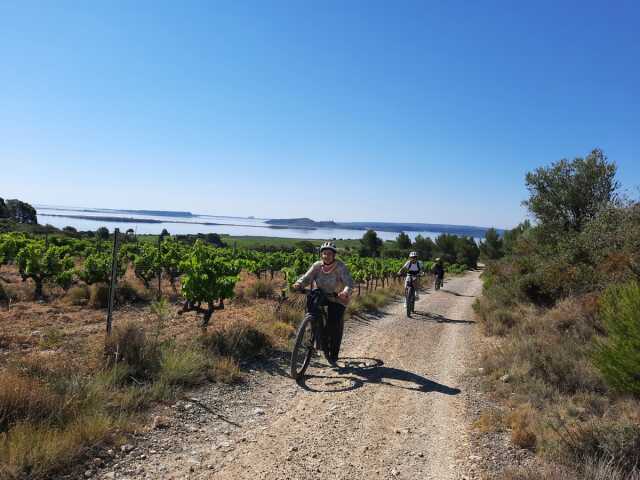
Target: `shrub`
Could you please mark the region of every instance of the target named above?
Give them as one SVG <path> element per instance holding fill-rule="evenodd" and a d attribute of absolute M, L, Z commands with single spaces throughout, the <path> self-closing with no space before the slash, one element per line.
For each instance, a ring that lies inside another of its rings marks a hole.
<path fill-rule="evenodd" d="M 249 298 L 272 298 L 274 291 L 274 286 L 272 282 L 265 280 L 258 279 L 253 283 L 247 287 L 246 286 L 245 293 Z"/>
<path fill-rule="evenodd" d="M 141 293 L 130 283 L 126 281 L 122 281 L 118 286 L 116 290 L 116 297 L 119 303 L 133 303 L 148 300 L 147 296 Z"/>
<path fill-rule="evenodd" d="M 0 373 L 0 432 L 7 430 L 10 425 L 23 420 L 43 420 L 57 417 L 62 414 L 64 405 L 63 399 L 52 391 L 49 387 L 39 380 L 27 377 L 14 372 L 4 371 Z"/>
<path fill-rule="evenodd" d="M 85 305 L 89 302 L 91 294 L 88 286 L 82 285 L 70 288 L 66 296 L 68 300 L 72 305 L 81 306 Z"/>
<path fill-rule="evenodd" d="M 202 337 L 202 341 L 205 347 L 215 354 L 221 356 L 229 356 L 238 359 L 250 358 L 258 356 L 264 353 L 272 347 L 272 343 L 267 335 L 254 324 L 245 320 L 234 320 L 218 325 L 211 333 L 205 333 Z"/>
<path fill-rule="evenodd" d="M 241 379 L 241 372 L 237 360 L 231 357 L 217 357 L 213 362 L 211 369 L 211 375 L 213 380 L 229 384 L 234 383 Z"/>
<path fill-rule="evenodd" d="M 569 459 L 578 465 L 586 459 L 608 462 L 627 473 L 637 472 L 640 462 L 640 425 L 628 421 L 601 419 L 597 419 L 586 423 L 556 427 L 557 439 L 557 453 L 560 458 Z"/>
<path fill-rule="evenodd" d="M 121 326 L 116 326 L 111 335 L 107 338 L 105 348 L 109 356 L 110 360 L 113 364 L 122 363 L 128 367 L 128 374 L 136 378 L 151 378 L 153 374 L 157 372 L 160 366 L 160 351 L 147 341 L 145 333 L 141 326 L 133 322 L 129 322 Z"/>
<path fill-rule="evenodd" d="M 90 295 L 89 296 L 89 305 L 93 308 L 105 308 L 108 306 L 109 294 L 109 287 L 104 284 L 92 284 L 89 288 Z"/>
<path fill-rule="evenodd" d="M 599 342 L 595 355 L 595 362 L 609 384 L 618 391 L 631 393 L 640 397 L 640 284 L 633 282 L 620 286 L 613 286 L 608 289 L 603 296 L 601 306 L 602 319 L 608 336 Z"/>
<path fill-rule="evenodd" d="M 534 431 L 534 422 L 535 412 L 531 406 L 524 404 L 509 415 L 509 421 L 511 428 L 511 439 L 513 443 L 521 448 L 528 449 L 534 449 L 536 443 L 537 437 Z"/>
<path fill-rule="evenodd" d="M 205 374 L 209 365 L 209 361 L 204 353 L 196 344 L 189 348 L 179 348 L 172 346 L 164 348 L 161 355 L 159 380 L 170 385 L 196 385 L 202 382 L 205 378 Z"/>

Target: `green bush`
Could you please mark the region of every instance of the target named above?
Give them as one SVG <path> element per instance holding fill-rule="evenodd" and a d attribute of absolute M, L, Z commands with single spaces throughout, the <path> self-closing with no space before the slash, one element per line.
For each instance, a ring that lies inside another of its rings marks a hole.
<path fill-rule="evenodd" d="M 606 339 L 600 340 L 595 353 L 595 363 L 604 376 L 608 384 L 618 391 L 640 396 L 640 285 L 636 281 L 620 286 L 610 286 L 601 299 L 601 316 L 607 335 Z"/>

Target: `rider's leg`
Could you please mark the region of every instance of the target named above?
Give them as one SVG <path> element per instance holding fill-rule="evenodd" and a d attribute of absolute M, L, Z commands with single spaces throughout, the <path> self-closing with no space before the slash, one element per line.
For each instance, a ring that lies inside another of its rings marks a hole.
<path fill-rule="evenodd" d="M 336 302 L 328 302 L 328 316 L 327 331 L 328 345 L 329 361 L 334 364 L 337 361 L 340 349 L 343 334 L 345 306 Z"/>

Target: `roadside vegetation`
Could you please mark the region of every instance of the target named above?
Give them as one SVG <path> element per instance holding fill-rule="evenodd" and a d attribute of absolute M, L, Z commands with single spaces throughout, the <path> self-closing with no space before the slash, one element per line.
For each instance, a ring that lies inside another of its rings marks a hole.
<path fill-rule="evenodd" d="M 559 478 L 608 479 L 638 479 L 640 463 L 640 250 L 640 203 L 622 198 L 616 178 L 616 166 L 599 150 L 595 150 L 586 157 L 560 161 L 527 174 L 526 183 L 530 196 L 524 204 L 535 219 L 535 224 L 526 222 L 500 236 L 490 230 L 479 248 L 488 266 L 484 274 L 484 295 L 475 305 L 485 333 L 498 339 L 485 354 L 482 366 L 488 388 L 505 407 L 498 412 L 485 412 L 480 423 L 483 429 L 509 429 L 513 444 L 536 452 L 547 465 L 533 470 L 505 472 L 504 479 L 526 480 Z"/>

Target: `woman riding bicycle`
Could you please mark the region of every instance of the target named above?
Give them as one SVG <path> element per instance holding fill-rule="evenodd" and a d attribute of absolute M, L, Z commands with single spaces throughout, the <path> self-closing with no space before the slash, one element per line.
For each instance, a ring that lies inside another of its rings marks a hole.
<path fill-rule="evenodd" d="M 413 251 L 409 255 L 409 259 L 402 267 L 399 271 L 397 275 L 402 275 L 405 271 L 414 278 L 415 297 L 416 301 L 418 298 L 419 282 L 419 276 L 422 271 L 422 262 L 419 262 L 417 252 Z M 408 283 L 409 279 L 407 278 L 405 285 Z"/>
<path fill-rule="evenodd" d="M 353 280 L 349 271 L 345 264 L 336 258 L 337 248 L 333 242 L 327 241 L 320 247 L 321 260 L 314 263 L 307 272 L 294 283 L 293 288 L 298 290 L 307 286 L 314 282 L 317 288 L 328 296 L 328 312 L 327 325 L 322 337 L 322 342 L 328 356 L 328 360 L 333 366 L 338 358 L 344 323 L 344 313 L 353 288 Z"/>

